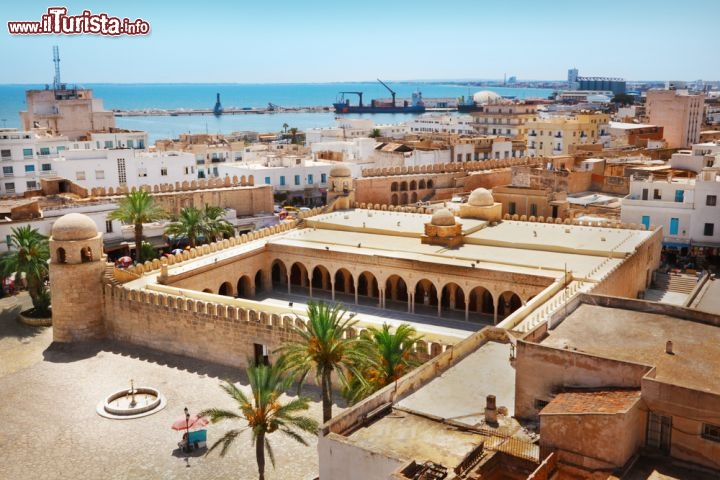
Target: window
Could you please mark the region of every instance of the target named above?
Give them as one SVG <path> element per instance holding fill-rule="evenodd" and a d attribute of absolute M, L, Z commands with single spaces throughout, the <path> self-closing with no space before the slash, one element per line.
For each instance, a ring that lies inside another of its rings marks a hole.
<path fill-rule="evenodd" d="M 280 176 L 280 185 L 283 186 L 285 185 L 285 176 Z"/>
<path fill-rule="evenodd" d="M 510 215 L 514 215 L 516 212 L 516 203 L 514 202 L 509 202 L 508 207 L 508 212 Z"/>
<path fill-rule="evenodd" d="M 676 190 L 675 193 L 675 202 L 680 203 L 682 203 L 684 200 L 684 190 Z"/>
<path fill-rule="evenodd" d="M 326 184 L 327 182 L 327 174 L 323 173 L 321 175 L 321 182 L 322 184 Z"/>
<path fill-rule="evenodd" d="M 10 159 L 11 155 L 11 150 L 7 149 L 3 149 L 1 150 L 0 151 L 0 157 L 5 160 L 6 159 Z"/>
<path fill-rule="evenodd" d="M 271 185 L 271 177 L 267 176 L 269 177 L 265 177 L 265 179 L 264 183 L 267 185 Z"/>
<path fill-rule="evenodd" d="M 12 166 L 4 166 L 3 168 L 3 172 L 4 176 L 12 176 L 14 175 L 13 168 Z"/>
<path fill-rule="evenodd" d="M 26 164 L 24 167 L 24 169 L 26 173 L 30 173 L 35 172 L 35 165 L 30 164 Z"/>
<path fill-rule="evenodd" d="M 33 152 L 32 148 L 27 148 L 23 149 L 23 154 L 24 158 L 32 158 L 33 156 Z"/>
<path fill-rule="evenodd" d="M 48 155 L 50 154 L 50 150 L 49 147 L 42 147 L 40 150 L 40 154 L 43 155 Z"/>
<path fill-rule="evenodd" d="M 533 203 L 534 204 L 530 204 L 530 215 L 533 216 L 537 216 L 537 205 Z"/>
<path fill-rule="evenodd" d="M 76 180 L 84 180 L 86 179 L 85 172 L 83 171 L 77 171 L 76 174 Z"/>
<path fill-rule="evenodd" d="M 161 176 L 167 176 L 168 174 L 167 167 L 161 167 L 160 174 L 161 172 Z"/>
<path fill-rule="evenodd" d="M 308 174 L 307 179 L 307 183 L 310 185 L 312 185 L 314 182 L 313 174 Z"/>
<path fill-rule="evenodd" d="M 644 215 L 642 218 L 641 223 L 644 225 L 646 230 L 649 230 L 650 224 L 650 216 Z"/>
<path fill-rule="evenodd" d="M 33 190 L 37 189 L 37 182 L 35 181 L 27 181 L 26 184 L 26 188 L 29 190 Z"/>
<path fill-rule="evenodd" d="M 143 149 L 144 149 L 144 140 L 140 139 L 139 141 L 138 139 L 138 148 Z"/>
<path fill-rule="evenodd" d="M 105 179 L 104 170 L 96 170 L 95 173 L 95 179 L 97 180 Z"/>
<path fill-rule="evenodd" d="M 125 185 L 127 183 L 126 172 L 126 166 L 124 158 L 118 158 L 117 160 L 118 180 L 120 184 L 121 185 Z"/>
<path fill-rule="evenodd" d="M 662 198 L 661 194 L 659 189 L 654 189 L 653 194 L 653 199 L 657 200 L 661 200 Z"/>
<path fill-rule="evenodd" d="M 714 234 L 714 224 L 712 223 L 705 223 L 704 226 L 704 235 L 707 236 L 713 236 Z"/>
<path fill-rule="evenodd" d="M 130 139 L 128 139 L 127 142 L 127 147 L 130 148 L 134 148 L 134 140 Z"/>
<path fill-rule="evenodd" d="M 720 442 L 720 426 L 713 425 L 709 424 L 703 424 L 702 438 L 716 442 Z"/>
<path fill-rule="evenodd" d="M 300 175 L 295 175 L 294 178 L 294 185 L 300 185 Z"/>
<path fill-rule="evenodd" d="M 676 235 L 678 234 L 679 224 L 679 219 L 677 218 L 671 218 L 670 221 L 670 226 L 669 231 L 670 235 Z"/>
<path fill-rule="evenodd" d="M 111 141 L 105 141 L 104 144 L 105 148 L 108 149 L 109 149 L 113 148 L 113 142 Z"/>
<path fill-rule="evenodd" d="M 41 171 L 51 171 L 51 164 L 47 163 L 43 163 L 42 165 L 41 163 Z"/>
<path fill-rule="evenodd" d="M 15 186 L 14 182 L 8 182 L 4 184 L 6 192 L 9 193 L 15 193 Z"/>
<path fill-rule="evenodd" d="M 709 206 L 716 206 L 717 202 L 717 196 L 715 195 L 707 195 L 706 200 L 706 205 Z"/>
<path fill-rule="evenodd" d="M 105 224 L 106 226 L 106 233 L 112 233 L 113 231 L 112 221 L 110 220 L 106 220 Z"/>
<path fill-rule="evenodd" d="M 66 147 L 61 145 L 57 147 L 57 152 L 60 152 L 66 150 Z"/>

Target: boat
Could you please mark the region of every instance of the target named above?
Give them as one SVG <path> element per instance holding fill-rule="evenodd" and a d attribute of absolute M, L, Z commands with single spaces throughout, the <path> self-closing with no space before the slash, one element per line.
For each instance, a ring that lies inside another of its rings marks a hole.
<path fill-rule="evenodd" d="M 462 96 L 458 98 L 457 105 L 457 111 L 465 113 L 470 112 L 479 112 L 483 110 L 483 106 L 474 101 L 473 97 L 466 98 Z"/>
<path fill-rule="evenodd" d="M 368 106 L 363 103 L 363 92 L 359 91 L 346 91 L 340 92 L 340 97 L 337 102 L 332 103 L 336 113 L 424 113 L 426 109 L 420 91 L 412 93 L 412 98 L 409 103 L 406 99 L 401 106 L 396 104 L 396 92 L 379 79 L 377 79 L 391 94 L 392 98 L 392 102 L 385 102 L 373 99 Z M 358 95 L 358 105 L 352 105 L 346 95 Z"/>

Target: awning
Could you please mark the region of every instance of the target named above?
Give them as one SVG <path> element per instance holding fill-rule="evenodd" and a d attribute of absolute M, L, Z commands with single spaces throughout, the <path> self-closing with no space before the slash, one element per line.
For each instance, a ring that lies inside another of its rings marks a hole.
<path fill-rule="evenodd" d="M 685 243 L 679 242 L 662 242 L 662 246 L 669 247 L 683 248 L 687 248 L 691 247 L 689 242 Z"/>
<path fill-rule="evenodd" d="M 695 247 L 701 247 L 716 248 L 720 248 L 720 243 L 716 242 L 692 242 L 692 246 Z"/>

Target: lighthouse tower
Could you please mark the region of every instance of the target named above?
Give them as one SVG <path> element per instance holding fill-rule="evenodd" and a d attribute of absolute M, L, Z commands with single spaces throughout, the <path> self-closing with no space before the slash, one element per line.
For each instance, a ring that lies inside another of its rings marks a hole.
<path fill-rule="evenodd" d="M 102 236 L 92 219 L 85 215 L 77 213 L 70 213 L 59 218 L 53 226 L 49 243 L 51 257 L 49 266 L 50 286 L 52 299 L 53 336 L 55 342 L 71 342 L 103 338 L 105 333 L 102 309 L 102 277 L 105 266 Z"/>

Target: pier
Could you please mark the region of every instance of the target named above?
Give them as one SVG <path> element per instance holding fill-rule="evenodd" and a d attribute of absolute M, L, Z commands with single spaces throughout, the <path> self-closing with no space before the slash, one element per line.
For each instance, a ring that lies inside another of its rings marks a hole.
<path fill-rule="evenodd" d="M 267 107 L 253 107 L 235 108 L 237 107 L 224 108 L 221 115 L 237 115 L 260 114 L 287 113 L 326 113 L 332 111 L 332 107 L 328 106 L 300 107 L 289 107 L 269 106 Z M 176 109 L 152 109 L 130 110 L 113 110 L 114 117 L 154 116 L 184 116 L 207 115 L 215 115 L 213 108 L 197 109 L 189 109 L 180 108 Z"/>

